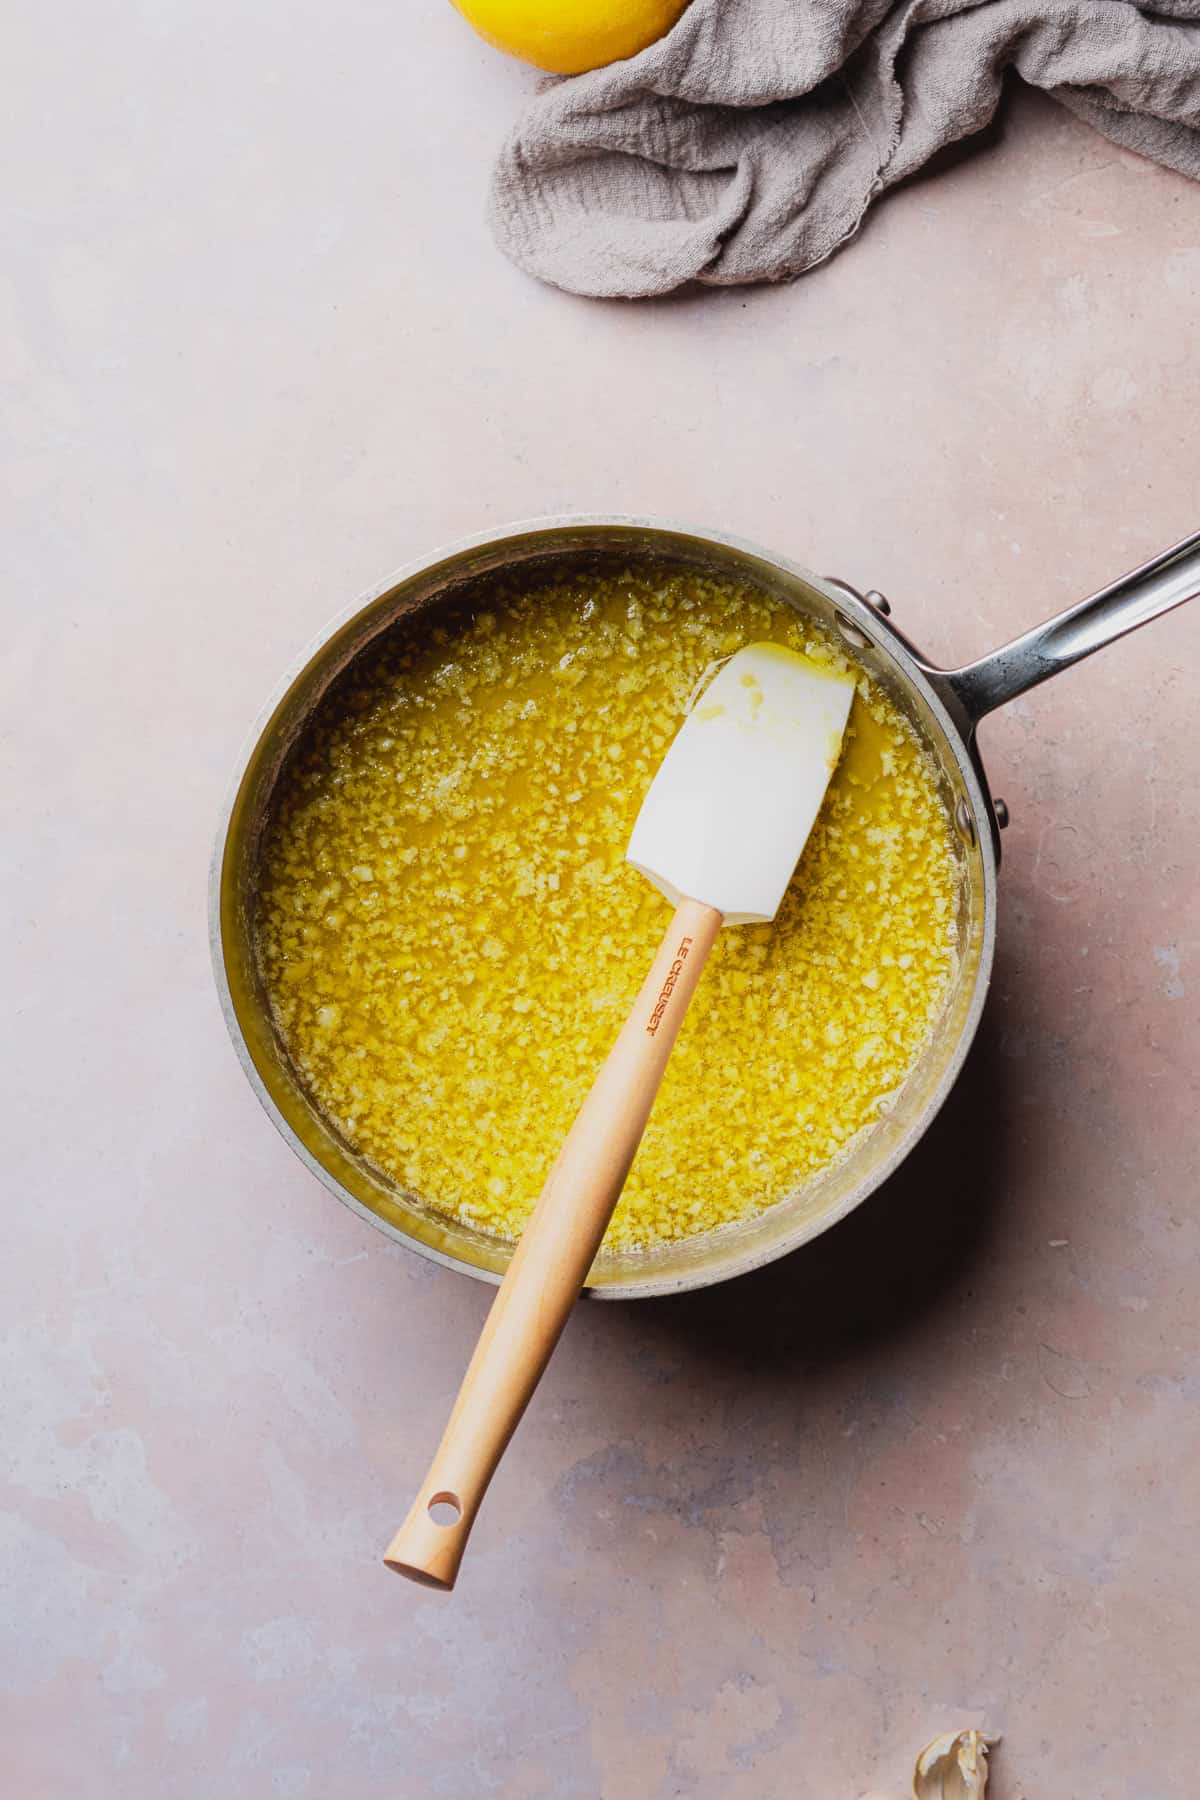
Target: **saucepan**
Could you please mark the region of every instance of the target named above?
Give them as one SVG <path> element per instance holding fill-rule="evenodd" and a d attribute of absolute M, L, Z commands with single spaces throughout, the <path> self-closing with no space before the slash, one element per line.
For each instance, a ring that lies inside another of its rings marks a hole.
<path fill-rule="evenodd" d="M 216 982 L 232 1039 L 254 1091 L 284 1138 L 338 1199 L 412 1250 L 478 1278 L 499 1282 L 511 1247 L 480 1231 L 441 1216 L 358 1154 L 310 1097 L 274 1026 L 254 948 L 256 884 L 264 832 L 279 779 L 317 704 L 347 667 L 402 615 L 435 614 L 489 576 L 541 578 L 558 567 L 683 566 L 757 587 L 831 630 L 903 709 L 931 757 L 956 834 L 960 864 L 957 966 L 940 1022 L 886 1115 L 857 1139 L 843 1161 L 757 1216 L 738 1224 L 644 1252 L 600 1251 L 589 1278 L 589 1292 L 600 1298 L 647 1297 L 679 1292 L 731 1278 L 790 1252 L 836 1223 L 888 1179 L 934 1118 L 962 1067 L 984 1006 L 994 955 L 1000 838 L 1008 810 L 991 793 L 976 742 L 976 726 L 992 710 L 1200 592 L 1200 531 L 1015 641 L 956 671 L 936 669 L 893 623 L 883 595 L 811 573 L 792 561 L 737 538 L 639 518 L 599 517 L 541 519 L 463 541 L 394 575 L 334 621 L 283 680 L 251 734 L 220 828 L 211 879 L 211 934 Z"/>

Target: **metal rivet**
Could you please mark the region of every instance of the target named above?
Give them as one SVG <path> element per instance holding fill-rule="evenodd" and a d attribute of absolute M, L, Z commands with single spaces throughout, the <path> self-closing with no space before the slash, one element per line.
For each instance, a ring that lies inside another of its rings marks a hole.
<path fill-rule="evenodd" d="M 969 846 L 974 847 L 977 841 L 977 834 L 973 815 L 965 798 L 960 798 L 957 803 L 954 816 L 956 825 L 961 837 Z"/>
<path fill-rule="evenodd" d="M 872 589 L 867 591 L 865 598 L 882 616 L 890 616 L 891 610 L 891 605 L 887 598 L 878 589 Z"/>
<path fill-rule="evenodd" d="M 871 640 L 841 612 L 835 612 L 835 619 L 842 636 L 853 647 L 860 650 L 867 648 Z"/>
<path fill-rule="evenodd" d="M 993 803 L 993 809 L 997 825 L 1002 830 L 1008 827 L 1010 820 L 1010 813 L 1006 802 L 1001 798 L 996 798 Z"/>

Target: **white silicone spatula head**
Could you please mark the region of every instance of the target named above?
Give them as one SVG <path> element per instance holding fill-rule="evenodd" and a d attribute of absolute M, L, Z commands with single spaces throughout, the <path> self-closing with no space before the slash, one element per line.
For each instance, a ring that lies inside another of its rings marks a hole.
<path fill-rule="evenodd" d="M 764 922 L 774 918 L 814 823 L 839 754 L 854 689 L 854 678 L 824 667 L 798 652 L 764 641 L 743 648 L 719 669 L 684 721 L 647 792 L 627 849 L 627 860 L 649 878 L 674 905 L 687 896 L 721 911 L 725 924 Z"/>

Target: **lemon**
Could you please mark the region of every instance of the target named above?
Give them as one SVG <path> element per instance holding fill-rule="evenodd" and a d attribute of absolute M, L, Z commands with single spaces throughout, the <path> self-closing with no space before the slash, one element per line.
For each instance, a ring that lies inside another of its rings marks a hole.
<path fill-rule="evenodd" d="M 665 34 L 680 16 L 689 0 L 452 0 L 460 12 L 481 36 L 498 48 L 550 72 L 572 75 L 632 56 Z"/>

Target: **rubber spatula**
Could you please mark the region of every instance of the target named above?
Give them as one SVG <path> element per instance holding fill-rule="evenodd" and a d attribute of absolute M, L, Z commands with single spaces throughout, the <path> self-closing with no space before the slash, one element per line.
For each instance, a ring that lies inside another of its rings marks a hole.
<path fill-rule="evenodd" d="M 450 1589 L 486 1488 L 539 1380 L 591 1267 L 642 1137 L 668 1058 L 709 952 L 722 926 L 772 920 L 794 872 L 838 759 L 854 682 L 778 645 L 759 643 L 744 648 L 722 665 L 684 720 L 646 795 L 626 855 L 671 901 L 675 913 L 633 1008 L 562 1146 L 496 1296 L 430 1471 L 384 1559 L 389 1567 L 425 1585 Z"/>

